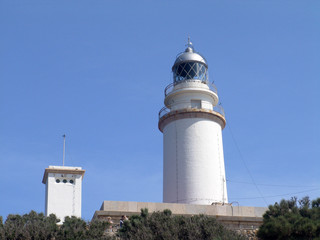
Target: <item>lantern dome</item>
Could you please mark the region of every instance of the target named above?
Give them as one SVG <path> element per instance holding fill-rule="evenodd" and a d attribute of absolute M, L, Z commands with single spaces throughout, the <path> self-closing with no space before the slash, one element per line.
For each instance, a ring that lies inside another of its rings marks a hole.
<path fill-rule="evenodd" d="M 204 57 L 199 54 L 200 53 L 195 52 L 191 42 L 188 40 L 187 48 L 186 48 L 184 52 L 180 53 L 177 57 L 172 68 L 174 83 L 175 84 L 179 83 L 183 81 L 199 80 L 202 82 L 207 82 L 208 80 L 208 70 L 207 72 L 208 67 L 207 62 Z"/>

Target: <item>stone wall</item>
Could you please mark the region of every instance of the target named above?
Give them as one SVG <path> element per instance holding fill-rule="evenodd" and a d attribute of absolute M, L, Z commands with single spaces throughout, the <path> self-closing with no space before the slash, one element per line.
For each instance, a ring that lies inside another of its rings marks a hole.
<path fill-rule="evenodd" d="M 167 209 L 171 210 L 173 215 L 183 215 L 188 216 L 202 214 L 215 217 L 220 222 L 229 228 L 247 236 L 251 240 L 256 240 L 256 234 L 257 230 L 263 221 L 263 215 L 267 208 L 259 207 L 231 206 L 231 204 L 219 205 L 221 204 L 213 205 L 197 205 L 187 204 L 165 203 L 137 202 L 109 201 L 104 201 L 101 206 L 100 210 L 96 211 L 92 219 L 92 220 L 99 219 L 106 219 L 107 217 L 111 217 L 114 224 L 114 230 L 116 230 L 120 219 L 123 214 L 128 216 L 135 215 L 139 215 L 141 209 L 148 208 L 150 213 Z"/>
<path fill-rule="evenodd" d="M 257 229 L 247 230 L 237 230 L 238 233 L 245 236 L 250 240 L 258 240 L 257 235 L 258 227 Z"/>

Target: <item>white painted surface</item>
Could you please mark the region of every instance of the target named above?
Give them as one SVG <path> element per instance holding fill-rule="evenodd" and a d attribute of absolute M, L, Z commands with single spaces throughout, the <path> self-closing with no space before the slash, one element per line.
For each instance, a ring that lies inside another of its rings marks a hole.
<path fill-rule="evenodd" d="M 215 202 L 228 203 L 225 176 L 225 172 L 221 126 L 217 123 L 210 120 L 198 118 L 188 118 L 174 121 L 165 126 L 163 131 L 164 141 L 164 169 L 163 202 L 169 203 L 207 204 Z"/>
<path fill-rule="evenodd" d="M 221 125 L 217 122 L 213 120 L 196 117 L 175 120 L 167 124 L 163 129 L 164 153 L 163 198 L 163 202 L 170 203 L 204 204 L 221 203 L 228 203 L 225 172 Z M 218 96 L 215 92 L 211 91 L 207 85 L 199 82 L 192 81 L 180 83 L 174 87 L 172 91 L 165 98 L 165 105 L 172 111 L 184 109 L 197 108 L 212 110 L 218 103 Z M 200 100 L 202 104 L 195 104 Z"/>
<path fill-rule="evenodd" d="M 165 104 L 169 109 L 174 110 L 182 109 L 187 108 L 192 108 L 191 100 L 201 100 L 201 105 L 203 109 L 212 110 L 214 106 L 218 104 L 218 95 L 209 89 L 209 88 L 206 84 L 198 82 L 186 82 L 178 84 L 174 87 L 172 92 L 165 98 Z"/>
<path fill-rule="evenodd" d="M 82 174 L 65 174 L 62 170 L 78 170 L 82 167 L 63 167 L 51 166 L 48 168 L 61 169 L 61 173 L 48 173 L 46 184 L 46 202 L 45 211 L 46 217 L 53 213 L 61 220 L 61 224 L 66 216 L 72 216 L 81 217 L 81 204 L 82 178 Z M 71 179 L 74 183 L 69 183 Z M 60 180 L 59 184 L 56 180 Z M 62 182 L 66 179 L 66 183 Z"/>

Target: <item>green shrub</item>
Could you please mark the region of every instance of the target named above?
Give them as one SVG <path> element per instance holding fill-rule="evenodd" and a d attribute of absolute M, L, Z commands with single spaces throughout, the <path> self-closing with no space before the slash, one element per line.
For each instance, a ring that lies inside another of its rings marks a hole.
<path fill-rule="evenodd" d="M 216 221 L 215 217 L 210 217 L 205 215 L 185 216 L 172 216 L 170 209 L 162 212 L 157 212 L 149 214 L 147 209 L 142 209 L 140 215 L 131 216 L 129 220 L 124 222 L 124 226 L 119 231 L 119 238 L 125 240 L 129 239 L 132 240 L 176 240 L 180 239 L 187 240 L 197 240 L 201 239 L 206 240 L 212 239 L 213 240 L 241 240 L 246 238 L 241 236 L 235 232 L 228 229 Z"/>
<path fill-rule="evenodd" d="M 305 197 L 298 201 L 296 197 L 289 200 L 281 200 L 280 204 L 276 203 L 274 205 L 270 205 L 263 217 L 263 223 L 260 227 L 258 233 L 258 237 L 263 240 L 288 240 L 292 239 L 296 240 L 303 239 L 320 239 L 320 198 L 317 199 L 311 202 L 310 201 L 309 197 Z"/>
<path fill-rule="evenodd" d="M 105 235 L 105 231 L 109 224 L 105 221 L 95 221 L 90 223 L 90 224 L 79 218 L 75 217 L 66 217 L 64 223 L 60 226 L 56 224 L 60 221 L 53 213 L 47 217 L 42 213 L 37 213 L 32 210 L 29 214 L 17 215 L 10 214 L 3 225 L 2 217 L 0 217 L 0 239 L 11 240 L 49 240 L 53 239 L 58 240 L 100 240 L 113 239 L 110 237 Z"/>

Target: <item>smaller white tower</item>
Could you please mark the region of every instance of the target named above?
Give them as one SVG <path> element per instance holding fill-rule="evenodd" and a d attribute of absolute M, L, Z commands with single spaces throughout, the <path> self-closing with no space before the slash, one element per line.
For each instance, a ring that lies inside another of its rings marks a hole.
<path fill-rule="evenodd" d="M 82 181 L 85 171 L 80 167 L 51 166 L 48 167 L 50 168 L 46 168 L 44 174 L 43 178 L 42 183 L 46 185 L 45 206 L 45 215 L 48 216 L 53 213 L 61 220 L 61 224 L 66 216 L 72 216 L 81 217 L 81 208 L 82 186 Z"/>

